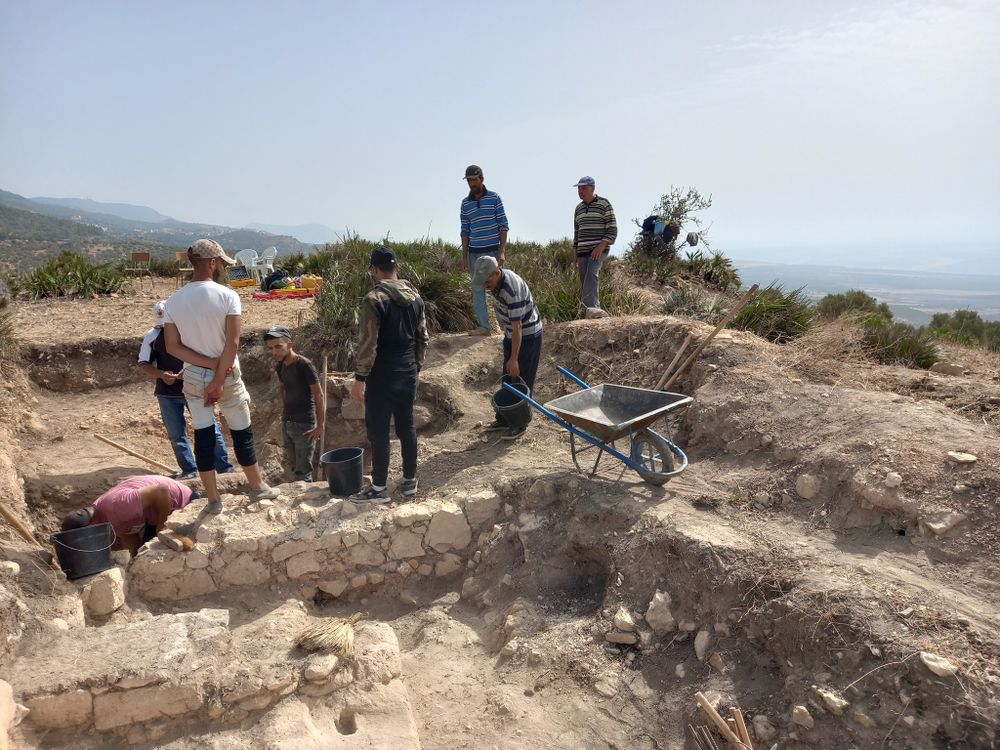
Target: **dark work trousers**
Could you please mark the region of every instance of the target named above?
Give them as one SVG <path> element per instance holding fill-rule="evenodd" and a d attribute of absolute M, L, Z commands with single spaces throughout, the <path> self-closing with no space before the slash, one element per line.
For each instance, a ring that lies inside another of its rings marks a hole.
<path fill-rule="evenodd" d="M 372 484 L 379 487 L 386 487 L 390 455 L 389 431 L 390 419 L 394 420 L 396 434 L 400 441 L 403 467 L 403 477 L 409 479 L 416 478 L 417 464 L 417 439 L 413 415 L 417 379 L 416 372 L 411 373 L 391 373 L 376 379 L 369 378 L 366 382 L 365 397 L 365 415 L 367 435 L 372 451 Z"/>
<path fill-rule="evenodd" d="M 522 339 L 518 357 L 518 364 L 520 371 L 519 377 L 525 382 L 534 398 L 534 387 L 542 345 L 542 331 L 535 335 Z M 503 355 L 504 381 L 513 382 L 518 379 L 510 377 L 506 371 L 506 364 L 510 358 L 512 350 L 512 340 L 505 336 L 503 340 Z M 496 417 L 499 421 L 504 421 L 498 413 Z"/>

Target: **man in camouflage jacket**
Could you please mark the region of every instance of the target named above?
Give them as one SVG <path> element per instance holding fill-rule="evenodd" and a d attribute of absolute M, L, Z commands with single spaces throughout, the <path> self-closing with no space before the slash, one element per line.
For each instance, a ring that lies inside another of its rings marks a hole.
<path fill-rule="evenodd" d="M 396 434 L 400 441 L 403 467 L 402 494 L 408 497 L 417 493 L 417 442 L 413 411 L 418 373 L 423 363 L 428 339 L 423 303 L 417 291 L 409 282 L 398 278 L 396 256 L 391 248 L 380 246 L 372 252 L 370 274 L 376 284 L 361 302 L 359 321 L 360 332 L 356 358 L 355 384 L 352 389 L 352 399 L 364 400 L 367 434 L 372 453 L 372 484 L 351 498 L 356 502 L 387 503 L 390 498 L 387 486 L 389 462 L 389 423 L 394 418 Z"/>

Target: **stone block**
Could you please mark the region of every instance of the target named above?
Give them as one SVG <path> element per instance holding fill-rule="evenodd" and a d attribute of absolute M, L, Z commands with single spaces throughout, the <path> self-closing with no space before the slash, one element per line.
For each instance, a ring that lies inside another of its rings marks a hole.
<path fill-rule="evenodd" d="M 214 580 L 207 570 L 201 569 L 197 569 L 186 573 L 178 577 L 176 584 L 176 597 L 182 599 L 200 596 L 215 592 L 218 588 Z"/>
<path fill-rule="evenodd" d="M 819 493 L 822 487 L 822 482 L 821 478 L 814 475 L 806 474 L 802 474 L 797 478 L 795 487 L 798 495 L 802 498 L 808 500 L 814 499 Z"/>
<path fill-rule="evenodd" d="M 305 541 L 293 540 L 282 543 L 275 547 L 272 553 L 272 560 L 276 563 L 281 562 L 311 549 L 311 545 Z"/>
<path fill-rule="evenodd" d="M 961 365 L 948 362 L 935 362 L 930 368 L 930 372 L 952 376 L 962 376 L 965 372 L 965 368 Z"/>
<path fill-rule="evenodd" d="M 425 551 L 423 547 L 423 537 L 420 535 L 408 530 L 401 530 L 392 535 L 389 555 L 394 559 L 399 559 L 419 557 L 424 555 Z"/>
<path fill-rule="evenodd" d="M 466 548 L 471 541 L 472 537 L 471 529 L 461 508 L 453 503 L 446 503 L 432 518 L 424 542 L 438 552 L 446 552 L 452 549 L 461 550 Z"/>
<path fill-rule="evenodd" d="M 244 552 L 256 552 L 258 549 L 258 539 L 255 537 L 231 537 L 227 535 L 223 543 L 223 549 L 239 553 Z"/>
<path fill-rule="evenodd" d="M 645 620 L 654 631 L 659 633 L 672 631 L 676 629 L 676 622 L 670 608 L 671 606 L 671 598 L 668 592 L 656 591 L 649 604 L 645 616 Z"/>
<path fill-rule="evenodd" d="M 26 701 L 25 705 L 31 711 L 28 715 L 30 721 L 39 726 L 52 729 L 59 729 L 90 724 L 94 713 L 93 697 L 89 690 L 71 690 L 60 694 L 40 696 Z"/>
<path fill-rule="evenodd" d="M 408 504 L 396 509 L 393 513 L 393 519 L 396 524 L 403 527 L 409 527 L 415 524 L 431 520 L 433 513 L 425 504 Z"/>
<path fill-rule="evenodd" d="M 305 552 L 289 559 L 286 564 L 286 571 L 289 578 L 300 578 L 309 573 L 315 572 L 321 570 L 321 562 L 316 552 Z"/>
<path fill-rule="evenodd" d="M 345 579 L 339 579 L 335 580 L 328 580 L 320 581 L 316 584 L 320 590 L 335 597 L 340 597 L 347 589 L 350 583 Z"/>
<path fill-rule="evenodd" d="M 200 549 L 196 548 L 185 554 L 185 563 L 187 568 L 196 570 L 206 568 L 209 566 L 210 562 L 208 555 Z"/>
<path fill-rule="evenodd" d="M 82 592 L 82 597 L 86 610 L 91 616 L 102 617 L 109 615 L 120 608 L 125 602 L 125 583 L 121 568 L 115 567 L 97 574 L 88 581 Z"/>
<path fill-rule="evenodd" d="M 502 505 L 502 500 L 493 489 L 485 489 L 465 497 L 462 504 L 469 524 L 476 529 L 487 527 L 491 528 Z"/>
<path fill-rule="evenodd" d="M 373 566 L 383 564 L 386 560 L 385 554 L 379 547 L 369 544 L 360 544 L 351 547 L 345 555 L 345 560 L 351 564 L 358 566 Z"/>
<path fill-rule="evenodd" d="M 352 547 L 360 542 L 360 534 L 356 531 L 348 531 L 343 533 L 342 538 L 344 546 L 348 548 Z"/>
<path fill-rule="evenodd" d="M 417 431 L 422 430 L 431 425 L 433 421 L 433 416 L 431 411 L 427 407 L 420 405 L 415 405 L 413 411 L 414 424 Z"/>
<path fill-rule="evenodd" d="M 328 551 L 337 550 L 341 548 L 342 544 L 342 533 L 338 531 L 329 530 L 323 534 L 320 540 L 321 547 Z"/>
<path fill-rule="evenodd" d="M 456 555 L 451 553 L 447 553 L 442 556 L 435 566 L 435 577 L 442 577 L 447 576 L 464 569 L 464 564 L 461 558 Z"/>
<path fill-rule="evenodd" d="M 364 587 L 367 583 L 367 575 L 355 575 L 350 580 L 350 586 L 355 589 Z"/>
<path fill-rule="evenodd" d="M 12 687 L 6 681 L 0 680 L 0 750 L 8 750 L 10 746 L 8 735 L 9 730 L 12 728 L 18 715 L 18 706 L 14 699 Z"/>
<path fill-rule="evenodd" d="M 532 484 L 527 493 L 524 503 L 524 507 L 534 510 L 544 508 L 555 502 L 558 497 L 558 489 L 556 485 L 550 481 L 545 479 L 537 479 Z"/>
<path fill-rule="evenodd" d="M 229 585 L 238 586 L 257 585 L 267 582 L 269 578 L 269 571 L 266 565 L 256 560 L 248 554 L 242 554 L 229 565 L 224 568 L 222 574 L 222 581 Z"/>
<path fill-rule="evenodd" d="M 360 529 L 359 534 L 364 541 L 368 543 L 373 543 L 379 540 L 382 536 L 381 529 Z"/>
<path fill-rule="evenodd" d="M 122 692 L 111 692 L 95 697 L 93 704 L 93 710 L 96 730 L 103 731 L 146 721 L 163 718 L 180 716 L 198 711 L 202 704 L 202 697 L 197 689 L 192 686 L 178 685 L 165 685 L 138 689 Z"/>

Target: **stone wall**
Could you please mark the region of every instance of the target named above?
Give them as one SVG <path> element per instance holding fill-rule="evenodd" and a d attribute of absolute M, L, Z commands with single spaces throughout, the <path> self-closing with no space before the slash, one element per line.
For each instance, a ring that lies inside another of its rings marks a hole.
<path fill-rule="evenodd" d="M 503 503 L 493 489 L 483 489 L 458 497 L 404 504 L 392 510 L 379 506 L 359 506 L 340 500 L 330 500 L 326 485 L 299 483 L 284 486 L 285 494 L 277 501 L 237 507 L 237 497 L 223 496 L 229 510 L 221 516 L 211 518 L 198 528 L 196 548 L 189 552 L 173 552 L 158 542 L 148 545 L 133 561 L 129 569 L 130 594 L 152 600 L 181 600 L 235 587 L 301 582 L 306 594 L 317 590 L 336 598 L 379 587 L 400 586 L 409 578 L 443 577 L 467 569 L 474 550 L 473 539 L 482 532 L 491 530 Z"/>

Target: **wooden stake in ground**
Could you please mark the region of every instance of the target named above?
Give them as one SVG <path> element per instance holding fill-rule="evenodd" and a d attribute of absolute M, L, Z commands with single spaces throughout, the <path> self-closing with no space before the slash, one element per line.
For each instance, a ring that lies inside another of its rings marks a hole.
<path fill-rule="evenodd" d="M 325 449 L 326 414 L 325 413 L 319 443 L 319 455 L 316 459 L 317 465 L 313 476 L 318 480 L 325 479 L 325 469 L 323 465 L 319 460 Z M 328 408 L 328 354 L 324 353 L 323 368 L 323 372 L 322 376 L 323 382 L 323 408 L 326 412 Z"/>
<path fill-rule="evenodd" d="M 674 367 L 680 359 L 694 337 L 692 333 L 688 333 L 681 346 L 678 350 L 674 358 L 666 369 L 654 388 L 654 390 L 660 390 L 666 381 Z"/>
<path fill-rule="evenodd" d="M 174 474 L 174 469 L 128 448 L 125 446 L 95 432 L 94 437 L 128 454 L 141 460 L 146 463 L 170 474 Z"/>
<path fill-rule="evenodd" d="M 34 547 L 42 550 L 47 551 L 45 547 L 37 541 L 28 529 L 14 513 L 8 509 L 4 503 L 0 502 L 0 513 L 25 541 Z M 53 556 L 49 561 L 50 566 L 57 572 L 61 572 L 61 569 Z"/>
<path fill-rule="evenodd" d="M 752 300 L 759 288 L 759 284 L 754 284 L 743 296 L 734 307 L 703 342 L 690 354 L 663 386 L 661 390 L 667 390 L 701 353 L 720 331 Z"/>
<path fill-rule="evenodd" d="M 696 700 L 702 709 L 727 741 L 732 744 L 737 748 L 744 750 L 750 750 L 747 746 L 729 727 L 727 723 L 712 706 L 703 693 L 699 691 L 695 695 Z"/>

